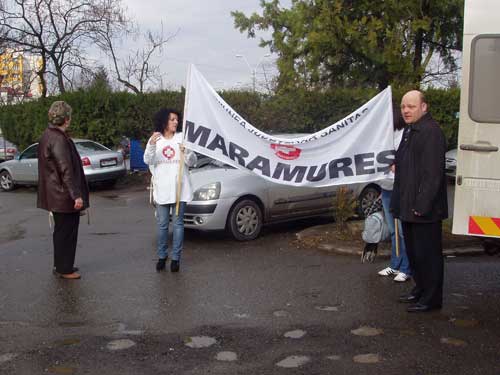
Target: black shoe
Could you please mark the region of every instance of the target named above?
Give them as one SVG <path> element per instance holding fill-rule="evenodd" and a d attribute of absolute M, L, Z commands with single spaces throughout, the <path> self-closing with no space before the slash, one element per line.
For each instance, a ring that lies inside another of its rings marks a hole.
<path fill-rule="evenodd" d="M 412 305 L 407 308 L 407 312 L 414 313 L 424 312 L 428 312 L 434 310 L 441 309 L 441 305 L 426 305 L 418 303 Z"/>
<path fill-rule="evenodd" d="M 59 274 L 54 266 L 52 271 L 54 275 L 60 275 L 60 272 Z M 79 270 L 79 268 L 77 267 L 73 267 L 72 272 L 75 273 L 73 272 L 78 272 Z"/>
<path fill-rule="evenodd" d="M 166 262 L 167 258 L 163 259 L 159 259 L 157 263 L 156 264 L 156 270 L 159 271 L 165 270 L 166 264 Z"/>
<path fill-rule="evenodd" d="M 417 303 L 420 297 L 416 295 L 412 294 L 406 294 L 408 295 L 403 295 L 399 297 L 398 301 L 401 303 Z"/>
<path fill-rule="evenodd" d="M 179 272 L 180 265 L 178 260 L 172 260 L 170 266 L 171 273 L 172 272 Z"/>

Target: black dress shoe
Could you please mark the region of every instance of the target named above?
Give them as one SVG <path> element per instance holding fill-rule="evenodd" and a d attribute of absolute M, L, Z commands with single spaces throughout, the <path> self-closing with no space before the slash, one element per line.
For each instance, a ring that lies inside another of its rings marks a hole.
<path fill-rule="evenodd" d="M 156 269 L 157 271 L 161 271 L 165 269 L 166 262 L 167 258 L 163 259 L 159 259 L 157 263 L 156 264 Z"/>
<path fill-rule="evenodd" d="M 420 297 L 416 295 L 412 294 L 408 294 L 406 295 L 400 296 L 398 301 L 401 303 L 417 303 Z"/>
<path fill-rule="evenodd" d="M 53 271 L 52 271 L 54 275 L 60 275 L 56 270 L 56 269 L 54 266 Z M 77 267 L 73 267 L 72 271 L 74 272 L 72 273 L 77 272 L 79 271 L 79 268 Z"/>
<path fill-rule="evenodd" d="M 172 260 L 170 266 L 171 273 L 172 272 L 179 272 L 180 266 L 179 261 L 177 260 Z"/>
<path fill-rule="evenodd" d="M 412 305 L 407 308 L 407 312 L 413 313 L 424 312 L 428 312 L 434 310 L 441 309 L 441 305 L 428 305 L 417 303 Z"/>

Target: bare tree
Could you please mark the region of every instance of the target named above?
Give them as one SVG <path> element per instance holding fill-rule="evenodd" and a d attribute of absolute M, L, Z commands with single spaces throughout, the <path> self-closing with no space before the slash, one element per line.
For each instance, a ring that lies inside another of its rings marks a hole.
<path fill-rule="evenodd" d="M 84 57 L 86 49 L 95 39 L 95 32 L 106 25 L 120 22 L 119 16 L 122 12 L 121 0 L 4 0 L 0 5 L 0 30 L 5 29 L 4 41 L 18 50 L 34 53 L 41 57 L 41 62 L 38 73 L 43 88 L 42 95 L 47 96 L 47 84 L 46 73 L 49 72 L 55 76 L 59 92 L 66 92 L 66 83 L 70 81 L 67 72 L 75 68 L 86 69 L 88 65 Z"/>
<path fill-rule="evenodd" d="M 116 75 L 116 79 L 128 89 L 137 94 L 144 93 L 147 83 L 161 83 L 162 79 L 159 65 L 152 64 L 152 59 L 156 53 L 161 53 L 165 45 L 171 40 L 177 36 L 179 29 L 174 33 L 166 36 L 162 24 L 161 31 L 157 33 L 150 31 L 141 36 L 137 28 L 122 13 L 121 18 L 121 22 L 117 23 L 107 22 L 106 27 L 96 31 L 97 37 L 95 42 L 111 59 L 113 65 L 113 69 Z M 119 57 L 116 45 L 125 34 L 131 37 L 141 37 L 145 39 L 144 47 L 136 50 L 124 58 Z"/>

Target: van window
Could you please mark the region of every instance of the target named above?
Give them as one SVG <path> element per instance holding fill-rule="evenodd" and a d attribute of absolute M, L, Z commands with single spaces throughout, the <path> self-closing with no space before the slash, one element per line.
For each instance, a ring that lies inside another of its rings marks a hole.
<path fill-rule="evenodd" d="M 475 38 L 472 43 L 471 58 L 470 87 L 469 106 L 469 114 L 471 119 L 477 122 L 488 123 L 500 123 L 500 76 L 499 72 L 500 62 L 500 35 L 486 35 Z"/>

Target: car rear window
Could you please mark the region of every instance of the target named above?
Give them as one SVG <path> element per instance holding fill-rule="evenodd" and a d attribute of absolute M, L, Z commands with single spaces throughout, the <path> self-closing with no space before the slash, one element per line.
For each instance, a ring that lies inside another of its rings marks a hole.
<path fill-rule="evenodd" d="M 78 142 L 75 144 L 78 151 L 81 152 L 104 151 L 108 151 L 110 150 L 101 145 L 94 142 L 88 141 L 84 141 L 82 142 Z"/>

